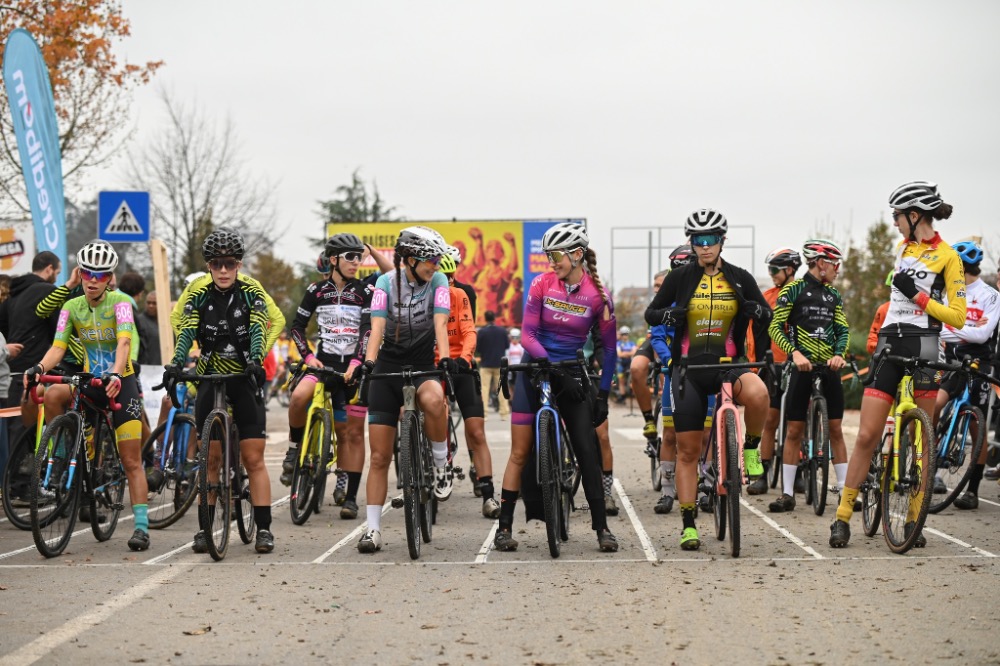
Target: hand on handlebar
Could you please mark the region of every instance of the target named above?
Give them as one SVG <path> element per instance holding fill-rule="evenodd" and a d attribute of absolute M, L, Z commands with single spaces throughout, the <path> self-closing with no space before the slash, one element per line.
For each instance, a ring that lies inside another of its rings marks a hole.
<path fill-rule="evenodd" d="M 827 363 L 829 368 L 834 371 L 838 371 L 845 367 L 847 364 L 846 360 L 840 355 L 834 355 Z"/>
<path fill-rule="evenodd" d="M 799 351 L 793 351 L 791 359 L 796 368 L 801 372 L 808 372 L 812 370 L 813 366 L 809 359 Z"/>

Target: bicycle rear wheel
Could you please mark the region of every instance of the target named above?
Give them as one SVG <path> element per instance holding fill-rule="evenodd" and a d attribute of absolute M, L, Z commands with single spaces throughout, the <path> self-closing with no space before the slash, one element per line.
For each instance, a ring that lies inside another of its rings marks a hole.
<path fill-rule="evenodd" d="M 159 479 L 159 471 L 163 476 L 155 488 L 152 481 L 149 486 L 148 501 L 149 526 L 153 529 L 160 529 L 170 526 L 182 517 L 193 503 L 197 495 L 197 464 L 186 465 L 189 445 L 195 444 L 196 428 L 194 417 L 186 413 L 175 413 L 169 434 L 164 442 L 164 435 L 167 425 L 166 421 L 155 428 L 142 447 L 142 457 L 147 469 L 147 479 Z"/>
<path fill-rule="evenodd" d="M 985 444 L 987 428 L 985 418 L 978 407 L 967 404 L 960 408 L 950 442 L 940 442 L 936 448 L 937 454 L 937 469 L 946 471 L 942 476 L 950 491 L 940 501 L 935 502 L 933 498 L 928 509 L 929 513 L 935 514 L 950 506 L 964 490 L 968 483 L 974 466 Z M 941 455 L 946 446 L 947 450 Z"/>
<path fill-rule="evenodd" d="M 657 399 L 654 404 L 653 421 L 657 428 L 657 436 L 654 443 L 655 449 L 654 455 L 650 456 L 650 468 L 652 486 L 654 491 L 659 492 L 662 490 L 662 480 L 660 476 L 660 451 L 662 440 L 660 418 L 662 403 Z"/>
<path fill-rule="evenodd" d="M 784 440 L 787 429 L 787 419 L 783 410 L 781 408 L 778 426 L 776 430 L 774 451 L 770 473 L 770 488 L 777 488 L 782 481 L 782 472 Z"/>
<path fill-rule="evenodd" d="M 230 438 L 232 450 L 231 459 L 234 466 L 232 490 L 234 500 L 233 505 L 234 514 L 240 537 L 243 543 L 248 544 L 254 540 L 256 529 L 250 485 L 248 472 L 242 462 L 237 429 L 233 426 Z"/>
<path fill-rule="evenodd" d="M 231 454 L 223 415 L 219 412 L 212 412 L 207 418 L 202 430 L 202 439 L 199 454 L 200 475 L 199 480 L 199 524 L 204 532 L 209 553 L 214 560 L 219 561 L 225 557 L 229 543 L 230 523 L 233 506 L 232 497 L 232 484 L 228 474 L 232 464 L 230 458 Z M 217 462 L 209 466 L 210 454 L 214 450 L 217 455 Z"/>
<path fill-rule="evenodd" d="M 812 506 L 816 515 L 823 516 L 827 502 L 830 453 L 829 422 L 826 401 L 822 398 L 812 399 L 812 416 L 811 420 L 812 430 L 810 434 L 812 441 L 812 457 L 810 461 L 810 482 L 812 486 L 811 492 L 813 499 Z"/>
<path fill-rule="evenodd" d="M 432 539 L 432 530 L 437 518 L 439 502 L 434 493 L 434 463 L 430 444 L 423 434 L 423 427 L 419 432 L 420 452 L 422 459 L 422 463 L 419 467 L 418 486 L 421 490 L 420 494 L 421 508 L 420 514 L 421 536 L 424 543 L 429 543 Z"/>
<path fill-rule="evenodd" d="M 419 436 L 419 425 L 415 414 L 411 412 L 404 412 L 400 424 L 398 448 L 398 464 L 402 490 L 407 543 L 410 557 L 415 560 L 420 556 L 421 532 L 421 511 L 418 465 L 420 464 L 418 454 L 414 446 Z"/>
<path fill-rule="evenodd" d="M 36 486 L 40 479 L 33 476 L 35 469 L 35 426 L 24 430 L 11 450 L 3 475 L 1 496 L 4 513 L 12 525 L 23 530 L 31 530 L 30 503 L 30 492 L 33 478 Z"/>
<path fill-rule="evenodd" d="M 726 431 L 726 448 L 727 462 L 726 481 L 727 491 L 729 538 L 732 558 L 739 557 L 741 545 L 740 502 L 740 497 L 742 489 L 742 480 L 739 470 L 739 464 L 740 446 L 737 438 L 736 415 L 729 410 L 725 415 Z"/>
<path fill-rule="evenodd" d="M 574 482 L 579 483 L 579 475 L 571 442 L 563 436 L 561 450 L 562 459 L 559 471 L 561 477 L 560 500 L 561 517 L 560 524 L 560 539 L 565 542 L 569 540 L 569 521 L 573 506 L 573 494 Z"/>
<path fill-rule="evenodd" d="M 885 460 L 882 453 L 884 447 L 891 446 L 891 435 L 887 432 L 883 437 L 882 444 L 876 448 L 870 461 L 869 471 L 860 489 L 862 500 L 862 518 L 864 534 L 869 537 L 875 536 L 881 523 L 881 501 L 882 487 L 884 482 Z"/>
<path fill-rule="evenodd" d="M 314 420 L 314 424 L 317 422 L 321 423 L 321 432 L 319 465 L 315 476 L 312 506 L 314 512 L 320 513 L 324 500 L 325 491 L 330 470 L 329 468 L 332 461 L 337 459 L 336 452 L 336 436 L 330 415 L 327 411 L 323 410 Z"/>
<path fill-rule="evenodd" d="M 560 507 L 561 483 L 558 474 L 555 424 L 551 412 L 545 411 L 539 415 L 537 444 L 538 466 L 538 479 L 541 491 L 550 557 L 558 558 L 560 554 L 560 520 L 562 512 Z"/>
<path fill-rule="evenodd" d="M 36 547 L 43 556 L 50 558 L 60 555 L 68 544 L 77 520 L 83 477 L 82 452 L 74 457 L 81 421 L 80 416 L 72 412 L 55 418 L 43 431 L 41 443 L 35 455 L 33 478 L 39 478 L 39 483 L 32 482 L 29 490 L 31 530 Z"/>
<path fill-rule="evenodd" d="M 113 535 L 122 510 L 127 479 L 118 452 L 115 434 L 110 422 L 105 420 L 100 426 L 100 443 L 95 448 L 95 455 L 91 463 L 89 490 L 89 497 L 92 532 L 98 541 L 106 541 Z M 101 512 L 107 512 L 105 523 L 100 522 Z"/>
<path fill-rule="evenodd" d="M 893 478 L 893 461 L 891 456 L 887 462 L 886 481 L 882 496 L 882 517 L 883 531 L 887 544 L 893 552 L 901 554 L 911 549 L 919 536 L 924 524 L 932 495 L 931 491 L 934 475 L 936 456 L 931 435 L 933 431 L 929 417 L 921 408 L 913 408 L 903 414 L 900 421 L 898 462 L 899 478 Z M 911 522 L 913 526 L 907 536 L 905 526 Z"/>
<path fill-rule="evenodd" d="M 306 522 L 314 509 L 313 496 L 316 475 L 320 473 L 318 469 L 320 465 L 322 432 L 323 424 L 321 419 L 314 417 L 309 425 L 309 436 L 307 441 L 303 441 L 295 461 L 293 472 L 289 505 L 292 522 L 296 525 L 301 525 Z"/>

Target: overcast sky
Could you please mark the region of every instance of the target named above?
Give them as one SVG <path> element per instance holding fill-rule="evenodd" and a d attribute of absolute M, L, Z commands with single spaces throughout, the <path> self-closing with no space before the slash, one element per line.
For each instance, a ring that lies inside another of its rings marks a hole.
<path fill-rule="evenodd" d="M 181 103 L 196 103 L 207 116 L 233 119 L 251 173 L 277 181 L 278 220 L 291 226 L 278 251 L 296 261 L 301 238 L 320 233 L 315 201 L 331 197 L 357 167 L 407 219 L 481 219 L 586 216 L 603 273 L 609 271 L 613 226 L 679 226 L 696 207 L 717 207 L 733 225 L 756 225 L 756 255 L 733 251 L 729 259 L 765 276 L 763 256 L 777 244 L 799 244 L 818 230 L 832 229 L 835 240 L 862 239 L 868 225 L 886 212 L 888 193 L 905 180 L 935 180 L 956 214 L 938 227 L 949 243 L 974 233 L 986 235 L 988 256 L 1000 255 L 996 193 L 1000 186 L 1000 2 L 976 2 L 501 2 L 233 2 L 124 0 L 124 13 L 132 21 L 132 36 L 121 49 L 130 61 L 165 60 L 154 84 L 136 95 L 137 141 L 163 127 L 156 86 L 168 88 Z M 646 252 L 618 251 L 614 259 L 616 288 L 646 280 Z M 112 170 L 100 188 L 124 184 Z M 746 232 L 733 231 L 733 244 L 750 239 Z M 616 242 L 626 243 L 638 240 L 616 232 Z M 683 241 L 671 231 L 668 245 Z"/>

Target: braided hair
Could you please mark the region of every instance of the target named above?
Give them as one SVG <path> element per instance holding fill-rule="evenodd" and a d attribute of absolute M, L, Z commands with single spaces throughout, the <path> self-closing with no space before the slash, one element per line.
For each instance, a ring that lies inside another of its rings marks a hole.
<path fill-rule="evenodd" d="M 605 320 L 609 320 L 611 317 L 610 305 L 608 295 L 602 283 L 598 273 L 597 266 L 596 254 L 592 248 L 589 247 L 585 249 L 583 258 L 586 263 L 586 270 L 597 287 L 605 306 L 603 315 Z"/>
<path fill-rule="evenodd" d="M 397 288 L 395 296 L 396 318 L 395 342 L 399 342 L 401 323 L 402 304 L 401 303 L 401 281 L 403 269 L 401 265 L 402 257 L 397 249 L 394 253 L 393 263 L 397 274 L 396 280 L 397 284 Z"/>

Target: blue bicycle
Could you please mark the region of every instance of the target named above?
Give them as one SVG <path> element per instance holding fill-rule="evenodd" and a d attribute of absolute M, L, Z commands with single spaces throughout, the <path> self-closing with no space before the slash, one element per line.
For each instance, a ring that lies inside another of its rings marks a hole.
<path fill-rule="evenodd" d="M 187 383 L 177 384 L 176 395 L 180 408 L 172 405 L 166 420 L 152 431 L 142 448 L 142 456 L 149 488 L 148 500 L 150 528 L 160 529 L 170 526 L 182 517 L 194 502 L 198 483 L 198 466 L 196 453 L 197 429 L 194 415 L 194 402 L 189 395 Z"/>
<path fill-rule="evenodd" d="M 571 443 L 552 396 L 551 378 L 555 375 L 569 375 L 564 369 L 575 368 L 580 369 L 584 384 L 589 392 L 591 385 L 583 352 L 578 350 L 577 359 L 557 362 L 540 362 L 536 360 L 521 364 L 508 365 L 507 359 L 502 359 L 500 369 L 501 389 L 505 398 L 510 399 L 509 385 L 507 380 L 508 372 L 527 372 L 540 397 L 540 407 L 535 418 L 535 450 L 536 478 L 541 491 L 547 537 L 550 555 L 556 559 L 560 554 L 560 542 L 568 540 L 568 529 L 570 514 L 573 507 L 573 496 L 580 483 L 580 475 Z"/>

